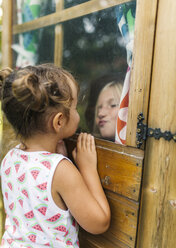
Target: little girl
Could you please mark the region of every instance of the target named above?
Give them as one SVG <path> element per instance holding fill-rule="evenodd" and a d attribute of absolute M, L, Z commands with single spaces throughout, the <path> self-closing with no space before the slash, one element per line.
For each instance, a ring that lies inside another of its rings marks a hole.
<path fill-rule="evenodd" d="M 106 231 L 109 226 L 110 220 L 110 213 L 109 206 L 101 185 L 97 171 L 97 158 L 94 139 L 90 134 L 82 133 L 78 136 L 77 147 L 73 151 L 73 157 L 77 167 L 66 157 L 59 152 L 64 149 L 62 140 L 74 134 L 77 129 L 79 121 L 79 116 L 76 109 L 77 104 L 78 86 L 76 82 L 70 73 L 51 64 L 45 64 L 37 66 L 30 66 L 14 71 L 10 69 L 5 69 L 0 72 L 0 78 L 2 82 L 1 92 L 2 104 L 2 108 L 8 120 L 21 140 L 21 144 L 9 151 L 3 160 L 1 166 L 1 179 L 3 196 L 6 215 L 5 232 L 2 239 L 1 247 L 25 247 L 42 248 L 47 246 L 51 247 L 64 248 L 66 247 L 75 248 L 79 247 L 78 234 L 78 224 L 87 231 L 94 234 L 98 234 Z"/>

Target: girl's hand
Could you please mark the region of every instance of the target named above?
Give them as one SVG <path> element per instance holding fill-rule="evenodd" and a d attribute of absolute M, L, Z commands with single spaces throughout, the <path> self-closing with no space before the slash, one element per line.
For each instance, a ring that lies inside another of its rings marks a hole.
<path fill-rule="evenodd" d="M 56 149 L 56 153 L 64 155 L 66 158 L 68 155 L 67 150 L 65 144 L 66 143 L 62 140 L 58 141 L 58 143 Z"/>
<path fill-rule="evenodd" d="M 88 168 L 96 169 L 97 165 L 97 155 L 95 145 L 94 137 L 90 134 L 84 133 L 80 133 L 80 134 L 77 141 L 77 147 L 73 150 L 72 154 L 75 161 L 75 162 L 80 170 L 81 171 Z"/>

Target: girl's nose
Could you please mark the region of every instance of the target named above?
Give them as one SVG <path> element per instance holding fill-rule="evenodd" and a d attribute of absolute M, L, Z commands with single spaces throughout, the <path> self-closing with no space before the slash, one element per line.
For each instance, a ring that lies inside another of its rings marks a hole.
<path fill-rule="evenodd" d="M 105 107 L 101 107 L 98 111 L 98 117 L 101 118 L 105 117 L 108 113 L 108 109 Z"/>

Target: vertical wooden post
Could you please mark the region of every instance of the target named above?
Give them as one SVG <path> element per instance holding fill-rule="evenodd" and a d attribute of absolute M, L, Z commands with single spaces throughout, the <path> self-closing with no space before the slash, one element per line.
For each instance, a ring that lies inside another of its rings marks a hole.
<path fill-rule="evenodd" d="M 12 67 L 12 51 L 11 47 L 12 41 L 12 7 L 13 1 L 11 0 L 3 0 L 2 5 L 3 12 L 2 27 L 2 67 L 7 67 L 5 66 Z"/>
<path fill-rule="evenodd" d="M 157 6 L 158 0 L 138 0 L 137 3 L 136 15 L 135 26 L 135 35 L 133 55 L 133 60 L 134 65 L 132 67 L 130 89 L 130 94 L 128 111 L 128 115 L 126 141 L 126 145 L 136 147 L 136 137 L 137 121 L 137 117 L 140 112 L 144 112 L 143 113 L 145 117 L 145 121 L 147 121 L 148 106 L 150 85 L 153 54 L 154 38 L 155 32 L 156 20 Z"/>
<path fill-rule="evenodd" d="M 3 0 L 2 5 L 3 12 L 2 23 L 2 67 L 12 67 L 12 48 L 11 50 L 12 39 L 12 0 Z M 1 239 L 4 229 L 4 223 L 5 217 L 3 208 L 2 197 L 1 192 L 0 195 L 0 239 Z M 0 151 L 0 152 L 2 156 L 2 148 Z M 0 140 L 1 144 L 2 146 L 2 140 Z"/>
<path fill-rule="evenodd" d="M 63 45 L 63 29 L 62 24 L 58 24 L 57 26 L 56 24 L 55 31 L 55 43 L 54 58 L 54 62 L 57 66 L 61 66 L 62 64 Z M 64 4 L 63 0 L 55 0 L 56 4 L 56 12 L 58 12 L 62 10 L 64 5 Z"/>
<path fill-rule="evenodd" d="M 140 217 L 137 247 L 140 248 L 171 248 L 176 246 L 176 163 L 176 142 L 172 141 L 167 141 L 162 138 L 159 140 L 152 138 L 147 138 L 144 167 L 143 187 L 142 192 Z M 158 11 L 154 56 L 149 111 L 148 126 L 154 128 L 159 128 L 163 131 L 171 131 L 172 133 L 176 133 L 176 113 L 175 109 L 176 105 L 176 34 L 175 30 L 176 16 L 176 1 L 168 0 L 159 0 Z"/>
<path fill-rule="evenodd" d="M 13 20 L 12 22 L 13 14 L 13 1 L 11 0 L 3 0 L 2 3 L 3 14 L 2 19 L 2 68 L 7 67 L 11 67 L 12 69 L 12 47 L 11 49 L 12 41 L 12 34 Z M 13 137 L 9 134 L 13 133 L 12 129 L 5 118 L 3 118 L 3 130 L 1 142 L 1 158 L 3 157 L 4 153 L 6 153 L 8 145 L 11 141 L 11 137 Z"/>
<path fill-rule="evenodd" d="M 3 0 L 2 5 L 3 12 L 2 23 L 2 67 L 12 67 L 12 51 L 11 47 L 12 41 L 12 7 L 13 1 L 11 0 Z M 0 192 L 0 239 L 1 239 L 4 229 L 4 224 L 5 216 L 3 207 L 2 196 Z M 2 157 L 2 148 L 0 151 Z M 1 141 L 0 140 L 2 146 L 2 139 Z"/>

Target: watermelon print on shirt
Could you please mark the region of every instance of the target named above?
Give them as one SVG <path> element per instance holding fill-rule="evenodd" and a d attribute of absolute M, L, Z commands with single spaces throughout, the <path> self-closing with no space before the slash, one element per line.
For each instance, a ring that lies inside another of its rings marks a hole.
<path fill-rule="evenodd" d="M 6 248 L 12 247 L 17 248 L 29 247 L 32 248 L 56 247 L 63 248 L 69 247 L 70 248 L 79 248 L 78 233 L 78 225 L 70 213 L 69 210 L 65 211 L 56 206 L 51 195 L 51 184 L 55 169 L 61 160 L 65 158 L 65 157 L 59 154 L 54 154 L 46 152 L 24 152 L 17 147 L 8 152 L 8 153 L 3 160 L 1 166 L 1 175 L 2 189 L 4 200 L 5 210 L 7 214 L 5 225 L 5 232 L 2 239 L 1 247 Z"/>

